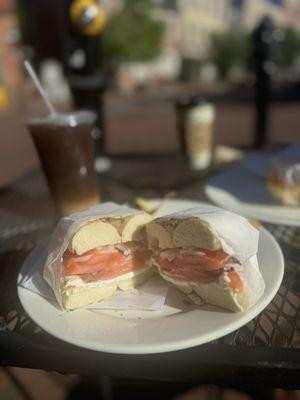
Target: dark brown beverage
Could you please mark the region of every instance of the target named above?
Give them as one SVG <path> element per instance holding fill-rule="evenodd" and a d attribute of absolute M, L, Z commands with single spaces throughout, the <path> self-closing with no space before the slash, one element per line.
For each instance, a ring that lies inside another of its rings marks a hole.
<path fill-rule="evenodd" d="M 91 130 L 95 120 L 95 115 L 90 112 L 81 111 L 68 114 L 58 114 L 43 118 L 37 118 L 30 121 L 27 125 L 29 129 L 41 162 L 51 192 L 59 212 L 63 215 L 67 215 L 73 212 L 81 210 L 99 202 L 100 198 L 97 177 L 94 168 L 94 144 L 91 134 Z"/>

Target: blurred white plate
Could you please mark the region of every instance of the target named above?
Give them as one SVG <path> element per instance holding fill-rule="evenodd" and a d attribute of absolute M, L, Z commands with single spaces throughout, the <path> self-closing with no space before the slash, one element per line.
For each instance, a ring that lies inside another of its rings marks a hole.
<path fill-rule="evenodd" d="M 247 154 L 245 158 L 241 160 L 240 166 L 258 177 L 265 179 L 271 163 L 275 158 L 283 158 L 292 160 L 300 162 L 300 145 L 292 144 L 276 152 L 265 151 L 253 152 Z"/>
<path fill-rule="evenodd" d="M 240 166 L 244 168 L 248 171 L 260 178 L 265 179 L 266 179 L 266 177 L 270 162 L 274 155 L 270 155 L 270 153 L 266 153 L 262 152 L 256 153 L 254 152 L 249 154 L 241 161 Z"/>
<path fill-rule="evenodd" d="M 219 206 L 232 211 L 249 218 L 255 218 L 262 221 L 278 224 L 300 226 L 300 207 L 291 207 L 282 205 L 270 194 L 266 185 L 266 181 L 257 176 L 238 165 L 222 172 L 211 179 L 205 187 L 205 192 L 209 199 Z"/>
<path fill-rule="evenodd" d="M 260 301 L 245 313 L 234 313 L 211 306 L 198 307 L 187 304 L 183 295 L 173 288 L 169 289 L 168 295 L 163 309 L 159 311 L 93 311 L 85 309 L 81 309 L 70 312 L 64 312 L 55 305 L 38 295 L 19 286 L 18 291 L 20 300 L 25 310 L 34 321 L 46 331 L 57 338 L 78 346 L 94 350 L 113 353 L 130 354 L 141 354 L 166 352 L 191 347 L 205 343 L 226 335 L 242 326 L 254 318 L 270 303 L 280 286 L 283 277 L 284 265 L 283 257 L 279 246 L 270 233 L 262 228 L 259 242 L 258 261 L 267 286 Z M 198 202 L 179 200 L 170 200 L 165 202 L 159 214 L 174 212 L 203 204 Z M 31 257 L 39 256 L 37 248 L 31 253 Z"/>

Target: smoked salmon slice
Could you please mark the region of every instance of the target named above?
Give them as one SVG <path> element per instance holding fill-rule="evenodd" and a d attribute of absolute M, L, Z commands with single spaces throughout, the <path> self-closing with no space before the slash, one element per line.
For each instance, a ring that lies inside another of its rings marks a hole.
<path fill-rule="evenodd" d="M 79 256 L 70 252 L 65 253 L 64 258 L 64 262 L 65 270 L 67 275 L 84 275 L 84 277 L 90 281 L 92 280 L 105 279 L 112 279 L 118 276 L 135 270 L 142 267 L 145 267 L 145 264 L 149 258 L 150 252 L 144 247 L 136 245 L 133 246 L 131 242 L 127 244 L 122 243 L 122 245 L 112 245 L 99 247 L 88 251 Z M 88 275 L 92 275 L 89 278 Z"/>
<path fill-rule="evenodd" d="M 233 290 L 238 293 L 243 291 L 244 285 L 239 275 L 234 271 L 229 271 L 228 273 L 227 271 L 227 275 L 229 279 L 229 281 L 224 283 L 227 285 L 225 286 L 228 286 Z"/>
<path fill-rule="evenodd" d="M 176 279 L 192 282 L 207 283 L 218 281 L 219 276 L 224 272 L 225 265 L 229 263 L 238 263 L 238 261 L 234 258 L 225 253 L 222 249 L 214 251 L 211 251 L 202 249 L 186 250 L 179 248 L 175 248 L 173 249 L 167 249 L 154 256 L 154 260 L 163 272 Z M 228 282 L 225 284 L 237 292 L 243 289 L 243 283 L 238 274 L 233 271 L 228 271 Z"/>

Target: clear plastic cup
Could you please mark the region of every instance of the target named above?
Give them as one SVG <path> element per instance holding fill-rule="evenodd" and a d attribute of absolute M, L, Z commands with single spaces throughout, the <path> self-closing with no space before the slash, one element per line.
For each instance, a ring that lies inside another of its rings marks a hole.
<path fill-rule="evenodd" d="M 99 202 L 100 198 L 99 188 L 97 176 L 94 167 L 94 144 L 91 133 L 96 117 L 93 112 L 85 111 L 79 111 L 70 113 L 58 113 L 47 117 L 35 118 L 27 122 L 27 126 L 30 132 L 41 162 L 49 187 L 58 210 L 61 215 L 66 215 L 86 208 Z"/>
<path fill-rule="evenodd" d="M 213 157 L 214 128 L 215 112 L 214 105 L 207 103 L 201 103 L 194 106 L 187 113 L 185 121 L 185 133 L 186 149 L 191 168 L 199 170 L 203 170 L 208 169 L 211 165 Z"/>

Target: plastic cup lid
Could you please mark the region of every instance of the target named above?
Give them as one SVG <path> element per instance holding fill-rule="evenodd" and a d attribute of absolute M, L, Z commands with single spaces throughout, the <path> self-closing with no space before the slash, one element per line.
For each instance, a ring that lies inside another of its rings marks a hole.
<path fill-rule="evenodd" d="M 49 125 L 57 127 L 62 126 L 74 127 L 78 125 L 94 124 L 96 118 L 96 114 L 92 111 L 84 110 L 77 111 L 66 113 L 57 113 L 53 115 L 50 115 L 42 117 L 37 117 L 30 119 L 27 123 L 28 126 L 43 125 L 49 126 Z"/>

